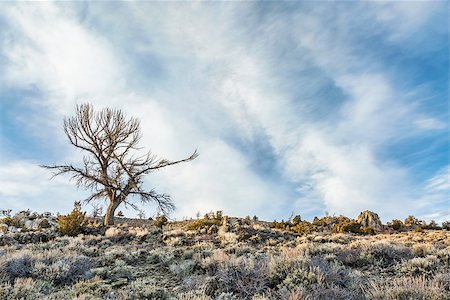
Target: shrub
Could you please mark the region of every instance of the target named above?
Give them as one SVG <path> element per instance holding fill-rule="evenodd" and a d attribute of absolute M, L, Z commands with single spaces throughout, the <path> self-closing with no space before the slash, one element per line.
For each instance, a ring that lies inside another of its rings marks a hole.
<path fill-rule="evenodd" d="M 424 229 L 431 229 L 431 230 L 435 229 L 439 229 L 439 227 L 435 221 L 433 220 L 428 224 L 423 224 L 421 227 Z"/>
<path fill-rule="evenodd" d="M 233 293 L 239 299 L 251 299 L 252 296 L 258 293 L 263 293 L 269 287 L 268 268 L 267 261 L 262 259 L 260 260 L 245 259 L 236 261 L 232 264 L 227 265 L 223 268 L 219 269 L 218 273 L 217 273 L 219 284 L 225 291 Z"/>
<path fill-rule="evenodd" d="M 292 231 L 299 234 L 303 233 L 310 233 L 315 231 L 315 226 L 312 224 L 306 221 L 301 221 L 289 229 Z"/>
<path fill-rule="evenodd" d="M 85 220 L 85 213 L 82 213 L 79 208 L 75 207 L 73 210 L 69 215 L 62 215 L 58 217 L 58 225 L 60 233 L 64 235 L 72 236 L 76 236 L 82 232 L 83 227 Z"/>
<path fill-rule="evenodd" d="M 421 225 L 422 222 L 413 216 L 411 215 L 407 217 L 404 222 L 405 226 L 412 227 L 412 226 Z"/>
<path fill-rule="evenodd" d="M 295 225 L 299 224 L 301 221 L 301 216 L 299 215 L 297 215 L 292 219 L 292 223 Z"/>
<path fill-rule="evenodd" d="M 51 282 L 57 285 L 60 285 L 72 283 L 77 280 L 81 276 L 87 276 L 89 271 L 94 265 L 87 256 L 67 256 L 66 257 L 62 257 L 56 260 L 52 263 L 48 265 L 42 262 L 36 263 L 35 267 L 33 271 L 35 277 Z"/>
<path fill-rule="evenodd" d="M 20 226 L 21 228 L 19 220 L 17 218 L 13 218 L 9 216 L 6 217 L 0 220 L 0 223 L 7 224 L 5 225 L 17 227 L 19 228 Z"/>
<path fill-rule="evenodd" d="M 198 219 L 200 220 L 196 220 L 190 223 L 187 227 L 188 230 L 198 230 L 200 229 L 209 227 L 213 225 L 220 225 L 220 221 L 217 219 Z"/>
<path fill-rule="evenodd" d="M 19 252 L 14 254 L 10 257 L 0 261 L 0 278 L 4 278 L 10 282 L 13 282 L 17 278 L 29 277 L 31 273 L 34 266 L 34 259 L 31 253 L 27 251 L 23 252 Z"/>
<path fill-rule="evenodd" d="M 167 225 L 168 220 L 166 216 L 164 215 L 156 217 L 156 219 L 154 223 L 155 226 L 159 228 L 162 228 L 166 223 Z"/>
<path fill-rule="evenodd" d="M 371 235 L 374 235 L 375 234 L 375 230 L 370 226 L 366 227 L 362 227 L 360 231 L 360 233 Z"/>
<path fill-rule="evenodd" d="M 392 229 L 398 231 L 403 229 L 404 225 L 402 221 L 397 219 L 393 219 L 390 225 L 390 226 Z"/>
<path fill-rule="evenodd" d="M 449 221 L 445 221 L 443 222 L 442 223 L 442 229 L 446 230 L 450 230 L 450 223 Z"/>
<path fill-rule="evenodd" d="M 349 221 L 346 220 L 335 225 L 333 229 L 333 232 L 336 233 L 342 233 L 346 232 L 357 233 L 364 233 L 361 229 L 361 224 L 360 224 L 353 220 L 349 220 Z"/>

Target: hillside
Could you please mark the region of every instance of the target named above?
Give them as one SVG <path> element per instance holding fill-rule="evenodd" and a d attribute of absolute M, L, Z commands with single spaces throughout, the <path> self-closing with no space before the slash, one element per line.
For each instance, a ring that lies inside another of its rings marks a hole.
<path fill-rule="evenodd" d="M 133 227 L 119 219 L 120 225 L 106 229 L 101 227 L 88 229 L 92 234 L 81 234 L 75 237 L 61 236 L 55 229 L 54 217 L 46 216 L 50 227 L 11 233 L 0 233 L 0 299 L 245 299 L 450 299 L 450 287 L 449 263 L 450 255 L 450 232 L 446 230 L 430 230 L 367 234 L 316 232 L 300 234 L 282 229 L 271 228 L 272 223 L 237 218 L 205 219 L 168 223 L 156 228 L 154 221 L 133 220 L 140 227 Z M 34 220 L 42 220 L 43 216 L 33 216 Z M 30 226 L 37 221 L 24 220 Z"/>

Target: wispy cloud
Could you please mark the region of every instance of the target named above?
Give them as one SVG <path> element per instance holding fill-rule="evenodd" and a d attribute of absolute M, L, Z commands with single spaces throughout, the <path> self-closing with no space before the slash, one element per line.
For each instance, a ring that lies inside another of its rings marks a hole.
<path fill-rule="evenodd" d="M 384 155 L 395 144 L 417 143 L 428 134 L 441 134 L 448 126 L 443 115 L 427 109 L 423 95 L 445 93 L 433 90 L 431 79 L 405 74 L 397 56 L 410 50 L 411 60 L 421 55 L 413 46 L 435 33 L 434 45 L 445 51 L 448 44 L 442 31 L 434 25 L 436 16 L 442 17 L 442 4 L 390 3 L 372 3 L 349 5 L 342 3 L 326 3 L 314 6 L 308 3 L 220 3 L 183 3 L 53 4 L 10 4 L 0 15 L 7 26 L 1 37 L 3 90 L 37 88 L 41 93 L 29 104 L 39 108 L 40 115 L 29 115 L 29 126 L 42 134 L 42 127 L 65 152 L 47 160 L 76 160 L 80 157 L 66 146 L 59 126 L 62 115 L 71 113 L 75 103 L 90 100 L 97 106 L 115 106 L 141 119 L 144 134 L 143 145 L 167 157 L 180 158 L 198 146 L 201 156 L 191 164 L 162 172 L 150 178 L 149 183 L 173 194 L 178 209 L 176 216 L 192 215 L 197 211 L 224 209 L 233 214 L 245 215 L 256 213 L 265 218 L 283 218 L 293 210 L 304 212 L 309 216 L 325 212 L 355 215 L 363 209 L 373 209 L 386 218 L 423 211 L 405 204 L 413 202 L 432 203 L 423 187 L 429 183 L 415 179 L 413 166 L 404 163 L 399 155 Z M 426 176 L 431 179 L 437 170 L 448 164 L 448 160 L 436 163 Z M 431 214 L 443 211 L 443 201 L 434 207 L 427 206 Z M 48 121 L 38 127 L 36 120 L 43 117 Z M 21 160 L 12 153 L 4 153 L 5 157 Z M 22 206 L 31 205 L 29 200 L 24 200 Z"/>

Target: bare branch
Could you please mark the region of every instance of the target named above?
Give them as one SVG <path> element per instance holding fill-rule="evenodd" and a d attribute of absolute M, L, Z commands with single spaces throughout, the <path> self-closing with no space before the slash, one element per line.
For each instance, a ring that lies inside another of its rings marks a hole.
<path fill-rule="evenodd" d="M 53 171 L 52 177 L 67 174 L 75 181 L 77 186 L 92 190 L 94 192 L 83 202 L 87 203 L 99 199 L 106 199 L 110 201 L 105 217 L 105 224 L 110 224 L 114 217 L 114 210 L 122 203 L 135 209 L 140 209 L 126 197 L 136 194 L 142 203 L 154 202 L 160 211 L 166 214 L 175 208 L 169 195 L 157 193 L 153 190 L 145 191 L 143 187 L 143 176 L 159 169 L 195 159 L 198 155 L 196 149 L 189 158 L 173 161 L 166 159 L 159 159 L 150 152 L 140 154 L 138 144 L 142 137 L 139 120 L 135 118 L 127 119 L 122 111 L 117 109 L 106 108 L 96 112 L 90 104 L 76 105 L 75 116 L 64 118 L 63 129 L 69 141 L 72 145 L 86 154 L 83 158 L 82 167 L 78 167 L 71 165 L 46 165 L 40 166 Z"/>

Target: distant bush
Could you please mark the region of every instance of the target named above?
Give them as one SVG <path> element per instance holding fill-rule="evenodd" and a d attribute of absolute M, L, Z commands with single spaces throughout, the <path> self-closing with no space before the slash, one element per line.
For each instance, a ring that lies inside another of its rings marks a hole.
<path fill-rule="evenodd" d="M 73 210 L 69 215 L 63 215 L 59 216 L 57 220 L 60 233 L 64 235 L 72 236 L 76 236 L 82 232 L 83 227 L 85 220 L 85 213 L 82 213 L 79 208 L 75 207 Z"/>
<path fill-rule="evenodd" d="M 154 224 L 157 227 L 162 228 L 166 223 L 167 225 L 168 220 L 166 216 L 164 215 L 156 217 Z"/>
<path fill-rule="evenodd" d="M 190 230 L 199 230 L 203 228 L 209 227 L 213 225 L 220 225 L 220 221 L 217 219 L 198 219 L 188 224 L 187 229 Z"/>
<path fill-rule="evenodd" d="M 295 225 L 299 224 L 301 221 L 301 216 L 299 215 L 297 215 L 292 219 L 292 223 Z"/>
<path fill-rule="evenodd" d="M 292 231 L 300 234 L 305 233 L 310 233 L 315 231 L 315 226 L 311 223 L 307 221 L 299 221 L 299 222 L 293 225 L 290 229 Z"/>
<path fill-rule="evenodd" d="M 424 229 L 428 229 L 433 230 L 440 229 L 440 228 L 434 220 L 431 220 L 433 221 L 429 221 L 431 222 L 427 224 L 423 224 L 421 227 Z"/>
<path fill-rule="evenodd" d="M 397 219 L 394 219 L 389 225 L 393 230 L 398 231 L 402 230 L 404 227 L 404 225 L 402 221 Z"/>
<path fill-rule="evenodd" d="M 445 221 L 443 222 L 442 223 L 442 229 L 446 230 L 450 230 L 450 223 L 449 221 Z"/>
<path fill-rule="evenodd" d="M 422 221 L 421 221 L 413 216 L 411 215 L 407 217 L 404 222 L 404 225 L 409 227 L 422 225 Z"/>
<path fill-rule="evenodd" d="M 362 225 L 353 220 L 347 221 L 348 220 L 344 221 L 335 225 L 333 229 L 333 232 L 336 233 L 343 233 L 347 232 L 356 233 L 364 233 L 364 232 L 361 227 L 362 227 Z"/>
<path fill-rule="evenodd" d="M 9 216 L 6 217 L 0 220 L 0 224 L 1 223 L 8 225 L 8 226 L 21 227 L 20 224 L 19 220 L 17 218 L 13 218 Z"/>

